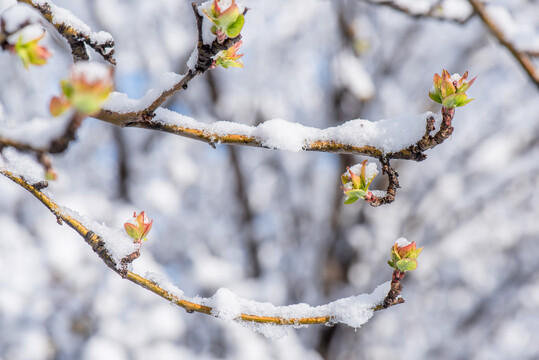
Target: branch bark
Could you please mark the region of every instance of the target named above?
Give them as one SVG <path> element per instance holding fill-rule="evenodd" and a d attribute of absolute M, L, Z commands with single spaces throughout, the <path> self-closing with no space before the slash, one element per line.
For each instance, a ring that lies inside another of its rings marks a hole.
<path fill-rule="evenodd" d="M 85 61 L 89 60 L 89 56 L 87 52 L 86 45 L 90 46 L 93 49 L 107 61 L 113 65 L 116 65 L 116 61 L 113 57 L 114 53 L 114 40 L 111 38 L 104 41 L 98 41 L 89 34 L 83 32 L 79 29 L 77 29 L 62 22 L 55 21 L 53 8 L 58 6 L 49 1 L 40 1 L 39 3 L 32 0 L 16 0 L 19 2 L 27 4 L 39 11 L 44 18 L 55 27 L 59 34 L 65 38 L 71 48 L 72 55 L 74 61 Z M 83 23 L 81 19 L 76 19 L 80 22 Z"/>
<path fill-rule="evenodd" d="M 509 41 L 503 32 L 489 15 L 485 5 L 482 1 L 476 0 L 468 0 L 482 21 L 502 45 L 507 48 L 512 55 L 518 62 L 538 89 L 539 87 L 539 73 L 535 67 L 529 54 L 516 48 L 511 41 Z"/>
<path fill-rule="evenodd" d="M 64 211 L 53 201 L 40 190 L 39 184 L 29 184 L 23 177 L 6 170 L 0 170 L 0 173 L 8 178 L 26 190 L 41 202 L 47 208 L 54 214 L 59 224 L 65 223 L 73 229 L 87 242 L 106 265 L 119 275 L 128 280 L 183 308 L 189 313 L 197 312 L 213 316 L 212 307 L 179 298 L 152 281 L 130 271 L 124 266 L 118 267 L 104 246 L 104 241 L 90 229 Z M 310 317 L 295 318 L 291 318 L 283 316 L 265 316 L 253 314 L 241 314 L 236 320 L 240 321 L 279 325 L 298 325 L 321 324 L 331 324 L 335 320 L 331 315 Z M 401 300 L 395 300 L 391 304 L 383 302 L 372 308 L 373 312 L 404 302 Z M 134 253 L 124 260 L 121 265 L 125 265 L 138 257 L 138 253 Z M 388 297 L 397 298 L 388 293 Z"/>
<path fill-rule="evenodd" d="M 473 11 L 467 17 L 463 18 L 456 18 L 446 17 L 442 14 L 437 12 L 437 11 L 444 1 L 438 1 L 430 7 L 430 9 L 426 12 L 415 12 L 411 9 L 403 5 L 391 0 L 385 0 L 381 1 L 377 0 L 360 0 L 363 2 L 368 3 L 374 5 L 385 6 L 393 9 L 408 15 L 414 18 L 429 18 L 441 21 L 450 21 L 459 23 L 464 24 L 469 21 L 469 19 L 473 17 Z"/>

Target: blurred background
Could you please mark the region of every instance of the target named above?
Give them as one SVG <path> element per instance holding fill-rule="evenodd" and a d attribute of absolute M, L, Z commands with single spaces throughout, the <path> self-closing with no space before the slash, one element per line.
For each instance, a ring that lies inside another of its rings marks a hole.
<path fill-rule="evenodd" d="M 377 120 L 405 113 L 439 112 L 440 107 L 427 97 L 434 73 L 443 70 L 479 76 L 468 93 L 476 100 L 455 113 L 453 137 L 429 152 L 425 162 L 394 161 L 402 186 L 394 203 L 374 209 L 364 202 L 344 206 L 340 178 L 346 167 L 363 161 L 362 157 L 319 153 L 294 153 L 218 145 L 216 149 L 191 139 L 139 129 L 120 129 L 88 117 L 67 152 L 52 159 L 59 178 L 47 188 L 57 202 L 113 228 L 121 228 L 134 211 L 145 210 L 155 223 L 134 270 L 159 272 L 191 296 L 209 296 L 223 286 L 245 298 L 285 305 L 301 302 L 317 305 L 360 293 L 368 293 L 392 276 L 386 261 L 393 242 L 402 235 L 424 248 L 417 268 L 403 282 L 405 303 L 379 312 L 361 328 L 315 326 L 288 330 L 288 335 L 273 343 L 249 328 L 200 314 L 189 314 L 111 272 L 72 229 L 57 225 L 54 217 L 38 201 L 7 178 L 0 179 L 0 359 L 271 359 L 539 359 L 539 220 L 539 91 L 509 52 L 494 39 L 476 15 L 464 23 L 413 17 L 394 9 L 357 0 L 255 0 L 241 2 L 250 8 L 243 32 L 244 69 L 216 69 L 194 79 L 187 90 L 176 95 L 165 107 L 208 123 L 224 119 L 254 126 L 275 117 L 323 128 L 358 118 Z M 189 1 L 159 0 L 58 0 L 54 2 L 71 11 L 97 31 L 106 30 L 116 38 L 116 89 L 136 99 L 156 85 L 163 72 L 186 73 L 186 62 L 196 43 L 195 21 Z M 0 52 L 0 127 L 11 127 L 37 117 L 48 117 L 48 100 L 59 92 L 59 81 L 67 76 L 71 57 L 64 39 L 49 30 L 43 42 L 55 52 L 48 65 L 25 70 L 18 59 L 7 52 Z M 522 41 L 539 43 L 539 2 L 534 0 L 490 1 L 506 11 Z M 445 6 L 464 20 L 472 11 L 464 0 L 422 2 Z M 371 188 L 385 189 L 385 180 L 380 175 Z M 16 2 L 0 0 L 0 11 Z"/>

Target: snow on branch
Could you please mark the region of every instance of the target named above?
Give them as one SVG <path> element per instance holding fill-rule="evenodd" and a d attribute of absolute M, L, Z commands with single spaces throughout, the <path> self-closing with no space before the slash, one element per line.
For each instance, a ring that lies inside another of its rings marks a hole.
<path fill-rule="evenodd" d="M 92 32 L 90 27 L 68 10 L 60 7 L 47 0 L 16 0 L 19 2 L 28 4 L 40 12 L 45 19 L 53 25 L 56 29 L 68 42 L 71 48 L 74 61 L 89 60 L 89 56 L 87 52 L 86 45 L 92 48 L 111 64 L 115 65 L 117 61 L 113 58 L 114 52 L 114 40 L 111 34 L 104 31 Z"/>
<path fill-rule="evenodd" d="M 240 321 L 246 323 L 299 326 L 314 324 L 329 324 L 342 323 L 357 328 L 367 322 L 373 315 L 374 311 L 381 310 L 405 301 L 399 296 L 402 287 L 400 283 L 406 271 L 415 270 L 416 259 L 421 249 L 415 249 L 415 243 L 409 243 L 402 239 L 398 240 L 392 249 L 392 261 L 391 266 L 395 268 L 391 281 L 378 286 L 371 294 L 366 294 L 340 299 L 325 305 L 313 307 L 306 304 L 300 304 L 285 306 L 275 306 L 269 303 L 262 303 L 244 299 L 226 289 L 220 289 L 210 298 L 191 298 L 184 296 L 183 292 L 157 274 L 151 273 L 141 276 L 129 270 L 130 263 L 139 257 L 139 243 L 135 242 L 125 233 L 94 222 L 71 210 L 60 206 L 41 190 L 47 186 L 46 182 L 32 183 L 25 176 L 14 173 L 6 167 L 0 167 L 0 173 L 28 191 L 53 213 L 60 225 L 65 223 L 76 231 L 91 247 L 96 254 L 104 261 L 106 265 L 121 276 L 183 308 L 189 313 L 198 312 L 214 316 L 227 321 Z M 259 325 L 256 330 L 273 339 L 285 335 L 281 332 L 275 332 L 272 327 L 263 327 Z"/>
<path fill-rule="evenodd" d="M 497 6 L 486 6 L 482 1 L 476 0 L 468 0 L 474 10 L 479 16 L 483 22 L 502 45 L 508 49 L 513 56 L 519 63 L 537 87 L 539 88 L 539 72 L 535 66 L 531 57 L 533 55 L 539 51 L 539 36 L 535 35 L 535 48 L 525 50 L 521 49 L 515 45 L 515 41 L 519 40 L 517 36 L 511 36 L 506 33 L 515 33 L 515 24 L 506 10 Z"/>
<path fill-rule="evenodd" d="M 506 9 L 497 5 L 486 5 L 482 0 L 452 0 L 438 1 L 433 4 L 429 1 L 423 0 L 360 0 L 370 4 L 386 6 L 416 18 L 426 17 L 441 20 L 453 21 L 464 24 L 476 14 L 500 43 L 509 50 L 512 55 L 519 63 L 538 88 L 539 86 L 539 72 L 535 66 L 532 57 L 539 56 L 539 35 L 530 27 L 526 27 L 516 23 Z"/>
<path fill-rule="evenodd" d="M 430 18 L 443 21 L 452 21 L 464 24 L 473 16 L 473 11 L 469 4 L 463 0 L 441 1 L 437 1 L 433 4 L 432 2 L 423 0 L 360 0 L 370 4 L 385 6 L 401 12 L 415 18 Z"/>

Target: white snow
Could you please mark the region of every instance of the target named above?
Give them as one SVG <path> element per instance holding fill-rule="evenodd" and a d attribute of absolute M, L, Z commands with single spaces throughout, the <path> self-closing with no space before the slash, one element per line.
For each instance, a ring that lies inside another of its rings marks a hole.
<path fill-rule="evenodd" d="M 172 295 L 180 299 L 185 298 L 184 296 L 184 292 L 180 289 L 175 286 L 167 280 L 165 278 L 163 275 L 153 272 L 146 272 L 144 276 L 144 278 L 153 282 Z"/>
<path fill-rule="evenodd" d="M 407 9 L 413 14 L 422 14 L 426 13 L 430 10 L 431 6 L 431 2 L 427 0 L 393 0 L 394 3 Z M 382 0 L 376 0 L 379 1 L 384 1 Z"/>
<path fill-rule="evenodd" d="M 370 76 L 363 65 L 360 59 L 350 51 L 344 51 L 340 53 L 333 59 L 332 66 L 335 77 L 336 83 L 347 88 L 360 100 L 369 100 L 374 94 L 375 88 Z"/>
<path fill-rule="evenodd" d="M 74 64 L 71 70 L 74 78 L 84 77 L 88 83 L 93 83 L 103 81 L 111 81 L 111 74 L 110 69 L 108 66 L 101 63 L 83 61 L 79 61 Z"/>
<path fill-rule="evenodd" d="M 452 82 L 457 81 L 461 79 L 461 75 L 458 73 L 453 73 L 455 74 L 451 75 L 450 80 Z"/>
<path fill-rule="evenodd" d="M 317 140 L 328 141 L 334 141 L 344 144 L 358 147 L 371 146 L 381 149 L 384 153 L 396 152 L 405 148 L 416 142 L 424 135 L 426 118 L 433 116 L 439 122 L 441 117 L 430 112 L 415 114 L 402 115 L 391 119 L 385 119 L 374 122 L 361 119 L 351 120 L 339 126 L 320 129 L 309 127 L 279 119 L 269 120 L 255 127 L 229 122 L 222 121 L 212 125 L 199 122 L 194 119 L 162 108 L 155 110 L 156 116 L 153 121 L 163 124 L 199 130 L 218 136 L 231 135 L 239 135 L 250 136 L 258 138 L 262 144 L 270 148 L 297 152 L 302 150 L 309 142 Z M 105 108 L 110 109 L 110 104 Z"/>
<path fill-rule="evenodd" d="M 108 42 L 113 41 L 113 38 L 111 34 L 105 31 L 98 31 L 100 32 L 93 33 L 91 37 L 97 44 L 104 44 Z"/>
<path fill-rule="evenodd" d="M 273 149 L 277 149 L 298 152 L 302 150 L 307 143 L 309 138 L 314 138 L 316 134 L 317 129 L 313 128 L 305 127 L 298 123 L 294 123 L 279 119 L 272 119 L 264 122 L 255 128 L 254 127 L 251 135 L 260 139 L 263 145 Z"/>
<path fill-rule="evenodd" d="M 118 267 L 119 269 L 121 260 L 128 255 L 130 255 L 138 249 L 138 244 L 134 243 L 132 238 L 128 236 L 123 227 L 123 224 L 117 228 L 112 228 L 89 219 L 75 211 L 69 208 L 61 206 L 60 210 L 71 217 L 78 221 L 88 229 L 92 231 L 102 238 L 105 244 L 105 247 Z"/>
<path fill-rule="evenodd" d="M 3 18 L 6 33 L 11 33 L 15 32 L 20 29 L 23 23 L 39 23 L 41 18 L 37 13 L 33 11 L 26 5 L 17 3 L 11 6 L 5 10 L 2 14 L 2 20 Z"/>
<path fill-rule="evenodd" d="M 535 28 L 530 24 L 525 24 L 517 23 L 508 10 L 502 6 L 490 5 L 485 8 L 489 15 L 498 26 L 510 42 L 514 44 L 516 48 L 522 51 L 532 51 L 534 52 L 539 51 L 539 34 Z"/>
<path fill-rule="evenodd" d="M 36 161 L 35 156 L 21 153 L 13 148 L 8 147 L 3 149 L 0 155 L 0 170 L 6 170 L 16 175 L 22 176 L 27 181 L 30 183 L 35 183 L 44 180 L 44 171 L 40 164 Z"/>
<path fill-rule="evenodd" d="M 49 146 L 52 141 L 60 137 L 64 132 L 67 125 L 71 119 L 69 114 L 52 119 L 50 118 L 35 118 L 30 121 L 21 123 L 21 124 L 15 127 L 0 127 L 0 136 L 11 140 L 30 145 L 35 148 L 44 148 Z"/>
<path fill-rule="evenodd" d="M 370 190 L 373 195 L 379 198 L 383 197 L 387 195 L 387 192 L 384 190 Z"/>
<path fill-rule="evenodd" d="M 441 15 L 445 18 L 461 20 L 464 20 L 469 17 L 473 10 L 469 2 L 460 0 L 446 0 L 442 3 L 441 10 Z"/>
<path fill-rule="evenodd" d="M 194 49 L 192 52 L 187 62 L 187 66 L 190 70 L 194 70 L 197 63 L 198 57 L 198 47 L 196 43 Z"/>
<path fill-rule="evenodd" d="M 342 323 L 352 327 L 358 328 L 369 320 L 374 313 L 373 309 L 383 301 L 390 288 L 390 281 L 380 285 L 370 294 L 364 294 L 340 299 L 325 305 L 313 306 L 304 303 L 286 306 L 278 306 L 265 302 L 259 302 L 242 298 L 229 289 L 221 288 L 210 298 L 191 298 L 183 296 L 183 292 L 159 275 L 151 273 L 146 273 L 145 277 L 158 285 L 174 296 L 180 299 L 212 307 L 212 315 L 229 322 L 238 320 L 242 314 L 269 317 L 281 317 L 285 319 L 295 319 L 331 316 L 330 323 Z M 286 334 L 280 326 L 257 324 L 254 328 L 270 339 L 275 340 Z M 296 324 L 292 327 L 304 327 L 305 325 Z"/>
<path fill-rule="evenodd" d="M 399 247 L 403 247 L 408 245 L 412 243 L 405 238 L 403 236 L 395 241 L 395 244 Z"/>
<path fill-rule="evenodd" d="M 172 72 L 168 72 L 161 75 L 159 85 L 155 88 L 148 90 L 144 96 L 140 99 L 131 99 L 126 94 L 117 92 L 112 92 L 109 96 L 106 103 L 103 105 L 103 109 L 115 112 L 122 113 L 137 112 L 145 109 L 149 106 L 164 92 L 169 90 L 181 81 L 184 75 L 180 75 Z"/>
<path fill-rule="evenodd" d="M 40 38 L 45 33 L 45 29 L 40 25 L 36 24 L 32 24 L 25 27 L 9 36 L 7 40 L 9 44 L 15 44 L 20 38 L 23 43 L 27 43 L 36 39 Z"/>
<path fill-rule="evenodd" d="M 371 181 L 379 172 L 377 168 L 377 164 L 375 162 L 371 162 L 366 165 L 365 172 L 365 178 L 367 182 Z M 358 175 L 362 172 L 361 171 L 362 164 L 356 164 L 349 168 L 354 174 Z M 345 172 L 344 174 L 348 174 L 348 172 Z"/>
<path fill-rule="evenodd" d="M 92 39 L 95 43 L 99 44 L 103 44 L 108 41 L 114 39 L 110 33 L 103 31 L 96 32 L 92 32 L 90 27 L 70 11 L 64 8 L 58 6 L 54 4 L 49 1 L 41 0 L 33 0 L 32 2 L 37 5 L 42 5 L 49 4 L 52 15 L 52 24 L 59 25 L 63 24 L 67 26 L 71 27 L 81 34 L 87 36 Z"/>
<path fill-rule="evenodd" d="M 211 14 L 211 6 L 214 1 L 207 1 L 203 3 L 198 7 L 199 14 L 203 17 L 202 26 L 202 33 L 203 43 L 207 45 L 211 45 L 216 38 L 216 35 L 211 32 L 211 27 L 212 29 L 213 24 L 207 17 L 203 10 Z"/>
<path fill-rule="evenodd" d="M 91 28 L 80 19 L 68 10 L 60 7 L 56 5 L 49 2 L 39 1 L 41 3 L 47 3 L 50 7 L 52 15 L 52 23 L 58 25 L 63 24 L 73 28 L 77 31 L 85 35 L 91 35 Z M 34 0 L 34 3 L 38 2 Z"/>
<path fill-rule="evenodd" d="M 212 296 L 211 301 L 208 301 L 207 304 L 211 304 L 212 308 L 212 315 L 226 321 L 232 321 L 236 319 L 241 316 L 242 310 L 240 304 L 241 300 L 239 296 L 231 291 L 225 288 L 221 288 Z"/>

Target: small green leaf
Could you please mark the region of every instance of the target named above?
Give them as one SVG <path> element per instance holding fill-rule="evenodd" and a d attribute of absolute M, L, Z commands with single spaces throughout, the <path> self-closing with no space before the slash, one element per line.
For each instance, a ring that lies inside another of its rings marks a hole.
<path fill-rule="evenodd" d="M 416 249 L 409 252 L 406 256 L 406 258 L 417 259 L 417 258 L 421 252 L 423 248 L 416 248 Z"/>
<path fill-rule="evenodd" d="M 202 9 L 202 10 L 206 16 L 207 16 L 209 20 L 215 24 L 217 19 L 215 14 L 212 10 L 209 14 L 205 9 Z M 212 30 L 213 32 L 213 27 Z"/>
<path fill-rule="evenodd" d="M 344 202 L 344 204 L 351 204 L 355 202 L 360 198 L 357 197 L 347 197 Z"/>
<path fill-rule="evenodd" d="M 465 102 L 467 98 L 467 95 L 462 93 L 456 93 L 458 94 L 453 94 L 448 96 L 443 99 L 442 105 L 445 107 L 450 108 L 454 108 L 459 105 L 457 105 L 457 104 Z"/>
<path fill-rule="evenodd" d="M 346 195 L 350 197 L 364 198 L 366 194 L 367 193 L 363 190 L 359 189 L 353 189 L 345 192 Z"/>
<path fill-rule="evenodd" d="M 461 107 L 467 104 L 473 100 L 474 100 L 473 98 L 471 99 L 467 99 L 466 101 L 462 102 L 456 104 L 456 107 Z"/>
<path fill-rule="evenodd" d="M 433 83 L 436 88 L 440 88 L 441 86 L 442 79 L 440 75 L 436 73 L 435 74 L 433 79 Z"/>
<path fill-rule="evenodd" d="M 441 95 L 444 99 L 449 96 L 455 94 L 456 90 L 452 82 L 451 81 L 449 74 L 444 70 L 442 77 L 441 88 Z"/>
<path fill-rule="evenodd" d="M 229 38 L 233 38 L 237 37 L 240 33 L 244 25 L 245 20 L 244 15 L 240 14 L 235 21 L 230 24 L 226 29 L 226 33 Z"/>
<path fill-rule="evenodd" d="M 467 91 L 474 82 L 477 77 L 476 75 L 476 77 L 469 81 L 463 84 L 458 90 L 459 93 L 463 93 Z"/>
<path fill-rule="evenodd" d="M 220 25 L 224 28 L 229 28 L 232 24 L 236 22 L 240 16 L 244 16 L 240 13 L 238 6 L 234 3 L 236 2 L 232 2 L 232 3 L 228 8 L 217 15 L 217 19 L 218 19 Z"/>
<path fill-rule="evenodd" d="M 396 265 L 398 270 L 403 271 L 411 271 L 416 269 L 417 267 L 417 260 L 415 259 L 406 258 L 398 261 L 397 261 Z"/>
<path fill-rule="evenodd" d="M 125 223 L 124 226 L 125 229 L 128 235 L 134 239 L 138 239 L 140 236 L 140 232 L 137 226 L 133 224 L 129 223 Z"/>
<path fill-rule="evenodd" d="M 434 101 L 438 103 L 442 104 L 442 100 L 440 94 L 439 94 L 436 92 L 429 92 L 429 97 Z"/>
<path fill-rule="evenodd" d="M 61 80 L 60 84 L 62 92 L 67 98 L 70 98 L 72 96 L 73 92 L 73 88 L 72 83 L 66 80 Z"/>
<path fill-rule="evenodd" d="M 88 115 L 94 114 L 100 110 L 101 108 L 102 101 L 91 94 L 77 94 L 72 97 L 71 102 L 72 104 L 77 110 L 80 113 Z"/>

